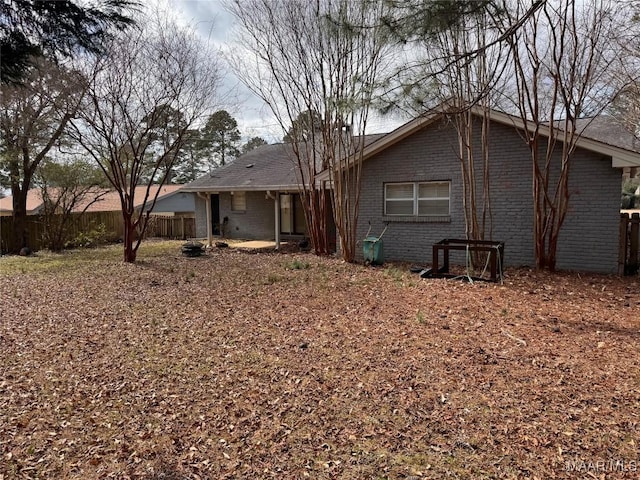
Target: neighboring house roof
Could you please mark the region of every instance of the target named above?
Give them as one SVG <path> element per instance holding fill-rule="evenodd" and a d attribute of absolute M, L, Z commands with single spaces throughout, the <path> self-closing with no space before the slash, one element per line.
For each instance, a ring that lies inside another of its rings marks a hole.
<path fill-rule="evenodd" d="M 108 190 L 99 199 L 87 207 L 87 205 L 94 197 L 93 195 L 77 205 L 74 209 L 75 212 L 82 212 L 86 206 L 86 212 L 97 212 L 120 211 L 121 207 L 119 195 L 116 191 Z M 43 203 L 40 189 L 34 188 L 28 191 L 27 196 L 27 214 L 37 214 Z M 158 200 L 168 197 L 176 193 L 183 185 L 164 185 L 161 187 L 157 185 L 151 185 L 149 197 L 151 200 L 156 192 L 160 189 Z M 134 195 L 135 201 L 135 208 L 139 208 L 142 206 L 147 185 L 136 186 Z M 13 212 L 13 198 L 10 196 L 0 199 L 0 211 Z"/>
<path fill-rule="evenodd" d="M 114 191 L 109 191 L 103 196 L 87 208 L 86 212 L 113 211 L 117 211 L 121 210 L 120 198 L 118 192 Z M 168 197 L 176 193 L 184 185 L 166 185 L 160 186 L 156 185 L 152 185 L 149 190 L 149 199 L 147 203 L 150 203 L 157 191 L 160 190 L 159 195 L 157 200 Z M 142 185 L 135 188 L 134 196 L 135 202 L 134 204 L 135 208 L 140 208 L 143 203 L 147 185 Z M 78 206 L 78 210 L 82 210 L 86 204 Z"/>
<path fill-rule="evenodd" d="M 279 143 L 261 146 L 239 157 L 231 163 L 218 168 L 186 185 L 181 191 L 202 192 L 247 191 L 266 191 L 270 190 L 291 191 L 299 189 L 300 183 L 300 173 L 292 144 Z M 372 143 L 387 134 L 365 135 L 365 145 Z"/>
<path fill-rule="evenodd" d="M 27 196 L 27 214 L 33 214 L 38 213 L 38 211 L 41 207 L 43 202 L 40 190 L 36 189 L 30 189 Z M 9 213 L 13 212 L 13 196 L 8 196 L 0 199 L 0 211 Z"/>
<path fill-rule="evenodd" d="M 640 166 L 640 146 L 631 133 L 611 117 L 606 116 L 587 119 L 580 119 L 577 124 L 578 132 L 583 129 L 577 141 L 578 147 L 612 157 L 612 167 L 633 167 Z M 427 114 L 416 118 L 408 122 L 374 142 L 365 147 L 362 158 L 365 160 L 408 137 L 419 130 L 440 120 L 448 112 L 440 110 L 434 110 Z M 519 117 L 495 110 L 490 110 L 490 119 L 496 122 L 519 129 L 527 128 L 530 132 L 534 130 L 535 125 L 532 121 L 525 122 Z M 549 136 L 549 125 L 544 125 L 539 128 L 542 136 Z M 325 171 L 319 175 L 319 181 L 329 180 L 329 172 Z M 477 106 L 471 107 L 472 112 L 478 115 L 482 114 L 481 108 Z"/>

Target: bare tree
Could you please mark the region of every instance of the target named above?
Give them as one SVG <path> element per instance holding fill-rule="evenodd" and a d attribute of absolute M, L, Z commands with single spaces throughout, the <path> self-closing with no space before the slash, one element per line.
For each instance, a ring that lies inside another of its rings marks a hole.
<path fill-rule="evenodd" d="M 634 2 L 630 8 L 632 15 L 629 15 L 632 20 L 628 22 L 625 29 L 620 32 L 615 47 L 621 57 L 625 59 L 617 64 L 613 74 L 618 84 L 623 86 L 608 111 L 634 136 L 636 140 L 640 141 L 640 2 Z M 626 10 L 623 14 L 628 14 L 630 10 Z"/>
<path fill-rule="evenodd" d="M 141 29 L 126 32 L 114 39 L 107 54 L 96 65 L 97 72 L 88 89 L 87 101 L 80 111 L 79 119 L 73 121 L 75 137 L 102 169 L 111 184 L 119 194 L 124 222 L 124 262 L 134 262 L 160 189 L 152 190 L 152 184 L 163 185 L 188 136 L 189 130 L 201 119 L 214 109 L 219 92 L 221 73 L 215 54 L 201 42 L 192 30 L 180 28 L 159 15 L 151 19 L 137 21 Z M 135 198 L 136 187 L 141 184 L 143 178 L 149 178 L 143 199 Z M 136 211 L 135 204 L 150 205 L 145 211 Z M 179 120 L 166 112 L 175 112 Z"/>
<path fill-rule="evenodd" d="M 329 253 L 327 189 L 317 188 L 316 181 L 319 172 L 329 168 L 332 183 L 331 196 L 333 216 L 340 240 L 341 254 L 346 261 L 353 261 L 355 256 L 357 217 L 360 195 L 361 161 L 369 109 L 376 87 L 377 75 L 384 61 L 385 48 L 389 45 L 376 22 L 385 14 L 385 2 L 355 2 L 347 0 L 292 1 L 288 0 L 237 0 L 228 6 L 240 24 L 242 43 L 251 55 L 249 60 L 235 63 L 235 68 L 243 82 L 268 104 L 284 131 L 288 130 L 303 112 L 319 113 L 319 124 L 306 129 L 308 135 L 295 135 L 292 144 L 298 171 L 306 220 L 314 250 L 318 254 Z"/>
<path fill-rule="evenodd" d="M 490 110 L 495 104 L 495 91 L 503 88 L 508 67 L 508 57 L 497 40 L 502 34 L 495 24 L 496 11 L 483 8 L 470 14 L 460 17 L 445 29 L 435 32 L 426 40 L 424 48 L 428 57 L 420 62 L 431 75 L 431 92 L 456 129 L 458 142 L 457 151 L 461 169 L 462 185 L 462 200 L 464 213 L 466 238 L 474 240 L 491 239 L 493 228 L 491 206 L 489 140 Z M 478 130 L 480 141 L 478 146 L 476 139 Z M 460 60 L 452 63 L 450 58 L 456 58 Z M 479 259 L 472 257 L 474 264 Z"/>
<path fill-rule="evenodd" d="M 590 0 L 578 6 L 573 0 L 563 0 L 556 2 L 546 2 L 510 40 L 511 52 L 513 56 L 517 89 L 514 106 L 524 124 L 531 126 L 523 131 L 524 138 L 530 149 L 532 162 L 534 217 L 533 230 L 537 268 L 554 270 L 556 266 L 558 238 L 567 213 L 570 199 L 569 179 L 573 157 L 580 134 L 588 126 L 588 122 L 577 123 L 579 119 L 600 115 L 620 90 L 610 74 L 616 62 L 622 60 L 613 46 L 624 27 L 621 23 L 623 5 L 605 0 Z M 525 7 L 525 2 L 519 2 L 511 13 L 515 16 Z"/>
<path fill-rule="evenodd" d="M 41 59 L 20 86 L 2 84 L 2 94 L 0 100 L 0 167 L 4 172 L 13 197 L 13 231 L 12 240 L 9 250 L 16 253 L 22 248 L 28 246 L 27 218 L 27 194 L 37 168 L 51 150 L 58 145 L 70 119 L 75 115 L 84 95 L 86 84 L 84 76 L 70 67 L 58 66 Z"/>

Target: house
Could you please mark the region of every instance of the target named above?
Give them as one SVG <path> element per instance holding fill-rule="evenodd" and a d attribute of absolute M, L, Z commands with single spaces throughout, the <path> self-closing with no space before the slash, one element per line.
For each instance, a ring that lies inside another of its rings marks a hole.
<path fill-rule="evenodd" d="M 195 210 L 195 202 L 193 193 L 181 191 L 182 185 L 152 185 L 150 191 L 150 199 L 160 189 L 159 195 L 153 210 L 152 214 L 167 216 L 178 216 L 193 217 Z M 110 190 L 101 191 L 98 200 L 87 206 L 94 198 L 93 194 L 82 201 L 74 208 L 73 212 L 82 212 L 86 207 L 86 212 L 119 212 L 121 208 L 120 199 L 117 192 Z M 42 213 L 43 201 L 40 189 L 32 188 L 27 192 L 27 215 L 36 215 Z M 11 216 L 13 209 L 13 198 L 10 196 L 0 199 L 0 216 Z M 139 209 L 142 205 L 147 186 L 136 186 L 135 194 L 136 208 Z M 150 201 L 146 203 L 150 205 Z"/>
<path fill-rule="evenodd" d="M 176 216 L 192 218 L 195 216 L 195 199 L 196 195 L 192 192 L 187 192 L 182 189 L 183 185 L 164 185 L 161 190 L 160 194 L 153 207 L 152 215 L 169 216 Z M 136 193 L 136 198 L 143 198 L 139 197 Z M 150 205 L 150 201 L 147 203 Z"/>
<path fill-rule="evenodd" d="M 465 238 L 461 169 L 457 154 L 458 138 L 456 130 L 445 114 L 436 113 L 410 121 L 386 135 L 368 136 L 363 153 L 362 184 L 358 224 L 358 238 L 364 238 L 368 231 L 377 235 L 385 229 L 384 240 L 384 259 L 431 264 L 433 244 L 448 238 Z M 559 238 L 557 269 L 617 273 L 618 263 L 622 168 L 640 167 L 640 148 L 630 134 L 608 116 L 579 121 L 578 130 L 585 128 L 578 141 L 570 177 L 571 196 L 569 210 Z M 185 186 L 182 190 L 196 192 L 196 235 L 201 237 L 222 233 L 229 237 L 246 238 L 279 239 L 282 234 L 304 234 L 304 221 L 298 196 L 299 183 L 291 144 L 265 145 Z M 489 152 L 490 157 L 492 226 L 491 240 L 505 242 L 505 264 L 509 266 L 535 265 L 534 253 L 531 154 L 522 136 L 523 128 L 534 128 L 517 117 L 493 110 L 490 114 Z M 480 141 L 478 127 L 473 149 L 479 149 Z M 328 172 L 319 175 L 319 182 L 329 181 Z M 478 164 L 476 175 L 480 179 L 482 167 Z M 542 127 L 542 133 L 548 135 L 548 127 Z"/>
<path fill-rule="evenodd" d="M 358 236 L 363 239 L 370 227 L 373 233 L 387 228 L 384 237 L 384 255 L 386 259 L 431 264 L 433 244 L 448 238 L 465 238 L 461 168 L 456 151 L 458 140 L 456 129 L 444 114 L 433 114 L 409 122 L 366 147 L 362 169 L 362 188 L 358 225 Z M 578 141 L 571 169 L 569 210 L 560 234 L 557 261 L 557 269 L 616 273 L 618 265 L 622 168 L 640 166 L 640 150 L 629 135 L 609 117 L 598 117 L 577 126 L 586 128 Z M 534 253 L 531 156 L 521 134 L 524 128 L 532 129 L 534 125 L 524 125 L 521 119 L 493 110 L 490 114 L 489 142 L 493 231 L 490 239 L 505 242 L 505 263 L 512 266 L 535 265 Z M 473 141 L 477 162 L 481 157 L 478 127 Z M 477 177 L 481 178 L 482 164 L 476 163 Z M 458 263 L 466 262 L 463 256 Z"/>
<path fill-rule="evenodd" d="M 158 197 L 152 211 L 152 215 L 193 217 L 195 210 L 195 203 L 194 194 L 181 191 L 182 185 L 170 185 L 152 185 L 149 190 L 149 199 L 146 204 L 150 207 L 152 202 L 153 196 L 158 192 Z M 121 206 L 120 200 L 118 192 L 113 191 L 109 191 L 95 202 L 88 206 L 86 212 L 121 211 Z M 147 187 L 146 185 L 136 186 L 134 194 L 136 211 L 142 207 Z M 78 207 L 83 209 L 85 204 Z"/>
<path fill-rule="evenodd" d="M 28 215 L 35 215 L 40 213 L 43 203 L 40 190 L 36 189 L 30 189 L 27 196 L 27 203 L 26 207 Z M 13 212 L 13 197 L 9 195 L 0 199 L 0 216 L 11 216 Z"/>
<path fill-rule="evenodd" d="M 306 234 L 306 225 L 299 193 L 300 187 L 299 176 L 292 147 L 288 144 L 272 144 L 261 146 L 241 156 L 231 163 L 214 170 L 183 187 L 183 192 L 193 192 L 198 195 L 195 200 L 196 235 L 200 237 L 208 237 L 211 243 L 211 235 L 222 235 L 228 238 L 257 239 L 274 239 L 279 242 L 281 236 L 302 237 Z"/>

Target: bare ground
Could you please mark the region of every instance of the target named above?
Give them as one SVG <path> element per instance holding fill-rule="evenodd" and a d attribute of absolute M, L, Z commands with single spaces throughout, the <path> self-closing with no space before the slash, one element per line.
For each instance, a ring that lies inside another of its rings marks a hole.
<path fill-rule="evenodd" d="M 521 269 L 508 271 L 504 284 L 466 283 L 455 280 L 422 280 L 399 267 L 370 268 L 302 254 L 250 254 L 226 249 L 213 251 L 202 258 L 181 258 L 173 246 L 168 254 L 147 257 L 134 266 L 108 259 L 58 265 L 41 271 L 9 272 L 0 265 L 0 478 L 272 479 L 531 478 L 637 478 L 640 458 L 640 292 L 638 279 L 572 274 L 544 275 Z"/>

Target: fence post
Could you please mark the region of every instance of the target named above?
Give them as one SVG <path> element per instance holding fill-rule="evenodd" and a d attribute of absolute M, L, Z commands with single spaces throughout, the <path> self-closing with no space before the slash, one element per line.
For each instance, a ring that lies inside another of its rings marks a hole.
<path fill-rule="evenodd" d="M 628 232 L 629 214 L 627 213 L 620 213 L 619 236 L 619 248 L 618 269 L 618 273 L 620 276 L 625 275 L 626 271 L 627 258 Z"/>
<path fill-rule="evenodd" d="M 639 264 L 640 222 L 640 213 L 633 213 L 631 216 L 631 222 L 629 262 L 629 271 L 633 273 L 633 274 L 637 273 Z"/>

